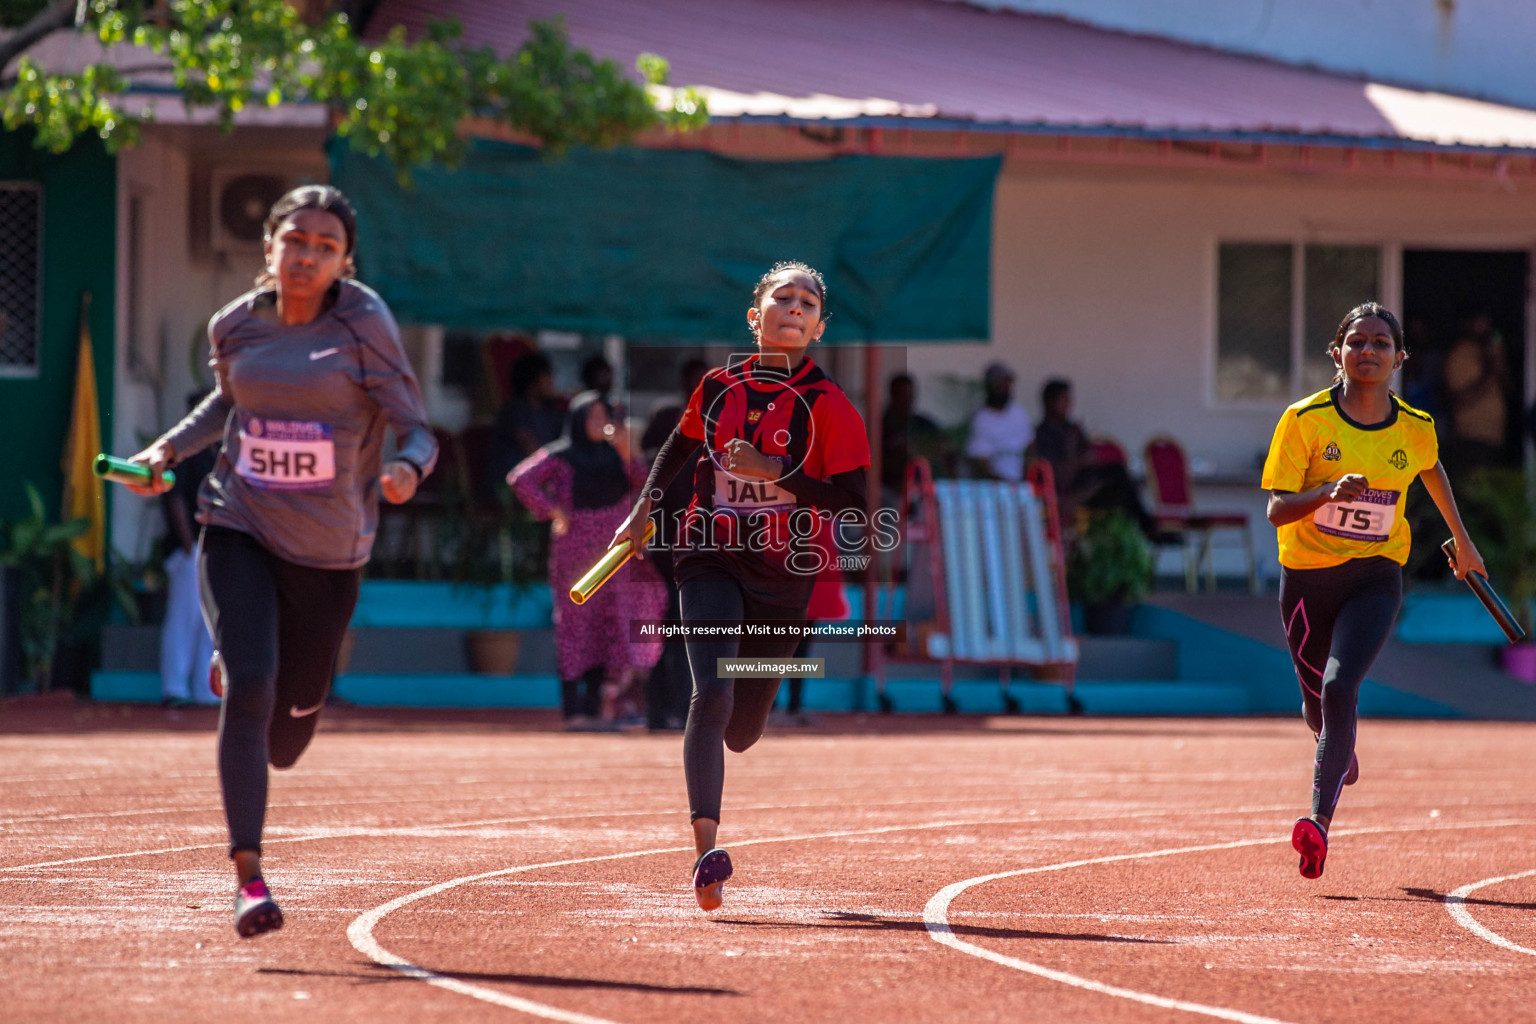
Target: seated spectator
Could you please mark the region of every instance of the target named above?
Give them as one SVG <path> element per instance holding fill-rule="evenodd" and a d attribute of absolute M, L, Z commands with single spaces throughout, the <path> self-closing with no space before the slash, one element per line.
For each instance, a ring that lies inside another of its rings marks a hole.
<path fill-rule="evenodd" d="M 984 405 L 972 416 L 965 453 L 969 460 L 972 475 L 982 478 L 1018 482 L 1023 479 L 1025 452 L 1033 439 L 1033 430 L 1028 414 L 1012 400 L 1014 372 L 1004 364 L 995 361 L 985 369 L 983 379 L 985 394 Z"/>
<path fill-rule="evenodd" d="M 1444 446 L 1452 464 L 1462 470 L 1504 464 L 1507 456 L 1509 406 L 1516 393 L 1516 384 L 1510 371 L 1503 338 L 1486 313 L 1467 318 L 1460 335 L 1447 354 L 1442 367 L 1443 383 L 1450 415 L 1449 443 Z"/>
<path fill-rule="evenodd" d="M 907 466 L 913 454 L 941 451 L 943 444 L 943 431 L 932 419 L 915 411 L 916 383 L 908 373 L 893 376 L 889 382 L 888 404 L 882 417 L 881 436 L 882 461 L 881 466 L 881 481 L 888 503 L 898 500 L 903 488 Z"/>
<path fill-rule="evenodd" d="M 593 355 L 585 360 L 580 367 L 580 374 L 583 390 L 592 391 L 601 396 L 605 402 L 611 403 L 611 392 L 614 382 L 614 368 L 603 355 Z M 619 418 L 623 418 L 623 409 L 615 409 L 615 413 Z"/>
<path fill-rule="evenodd" d="M 565 417 L 553 390 L 553 370 L 549 359 L 543 352 L 532 352 L 521 357 L 512 366 L 510 373 L 510 397 L 498 412 L 488 446 L 486 476 L 489 481 L 498 482 L 504 479 L 512 468 L 539 448 L 559 438 L 564 427 Z"/>
<path fill-rule="evenodd" d="M 1035 432 L 1034 453 L 1051 465 L 1057 493 L 1059 518 L 1064 527 L 1072 528 L 1077 509 L 1123 509 L 1135 519 L 1150 539 L 1156 534 L 1156 523 L 1141 503 L 1138 491 L 1121 462 L 1100 463 L 1095 460 L 1092 445 L 1083 427 L 1071 418 L 1073 393 L 1071 382 L 1058 378 L 1046 382 L 1041 391 L 1041 402 L 1044 415 Z"/>
<path fill-rule="evenodd" d="M 679 422 L 688 401 L 709 368 L 702 358 L 692 357 L 684 362 L 680 369 L 679 392 L 676 400 L 663 400 L 653 408 L 642 439 L 641 448 L 649 455 L 653 456 Z"/>

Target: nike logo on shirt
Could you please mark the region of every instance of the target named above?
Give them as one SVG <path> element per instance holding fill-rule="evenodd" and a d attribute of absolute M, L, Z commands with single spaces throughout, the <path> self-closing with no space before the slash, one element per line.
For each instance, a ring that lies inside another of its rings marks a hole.
<path fill-rule="evenodd" d="M 325 705 L 323 700 L 319 703 L 306 709 L 301 709 L 297 706 L 291 706 L 289 713 L 291 717 L 296 718 L 306 717 L 319 711 Z"/>
<path fill-rule="evenodd" d="M 335 354 L 340 351 L 340 347 L 332 347 L 325 349 L 311 352 L 309 355 L 309 361 L 316 361 L 327 356 Z"/>

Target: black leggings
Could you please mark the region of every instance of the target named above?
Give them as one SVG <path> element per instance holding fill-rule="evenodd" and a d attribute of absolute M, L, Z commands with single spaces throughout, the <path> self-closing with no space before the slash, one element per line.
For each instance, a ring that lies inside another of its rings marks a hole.
<path fill-rule="evenodd" d="M 232 853 L 243 850 L 259 853 L 267 795 L 267 764 L 284 769 L 293 766 L 313 736 L 321 708 L 329 691 L 342 641 L 357 601 L 361 570 L 328 570 L 295 565 L 272 554 L 249 534 L 220 527 L 207 527 L 203 534 L 199 571 L 202 604 L 223 669 L 224 696 L 219 727 L 219 770 Z"/>
<path fill-rule="evenodd" d="M 1359 687 L 1393 628 L 1402 598 L 1402 566 L 1385 557 L 1356 558 L 1329 568 L 1302 570 L 1282 569 L 1280 603 L 1290 651 L 1302 691 L 1304 719 L 1317 737 L 1312 814 L 1332 818 L 1354 750 Z"/>
<path fill-rule="evenodd" d="M 765 678 L 721 678 L 716 670 L 719 658 L 785 658 L 798 648 L 799 638 L 731 638 L 686 640 L 686 650 L 694 683 L 684 735 L 683 753 L 691 820 L 703 817 L 719 822 L 724 775 L 724 746 L 742 753 L 760 738 L 775 700 L 781 680 Z M 684 623 L 706 620 L 756 621 L 777 620 L 799 625 L 805 622 L 805 610 L 761 604 L 747 597 L 735 580 L 708 580 L 681 583 L 681 616 Z"/>

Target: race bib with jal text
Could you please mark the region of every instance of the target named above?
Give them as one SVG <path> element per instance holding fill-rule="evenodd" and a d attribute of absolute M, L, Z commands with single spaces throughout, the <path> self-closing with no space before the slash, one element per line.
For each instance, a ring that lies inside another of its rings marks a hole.
<path fill-rule="evenodd" d="M 719 454 L 711 453 L 715 478 L 714 502 L 717 509 L 730 511 L 739 515 L 749 515 L 762 512 L 789 511 L 797 506 L 794 495 L 778 487 L 775 482 L 751 479 L 735 475 L 721 468 Z M 787 465 L 787 458 L 768 456 Z"/>

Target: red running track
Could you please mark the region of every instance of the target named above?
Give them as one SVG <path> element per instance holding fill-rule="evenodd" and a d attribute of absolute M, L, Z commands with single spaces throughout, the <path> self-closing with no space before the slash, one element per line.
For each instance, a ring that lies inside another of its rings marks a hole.
<path fill-rule="evenodd" d="M 728 1021 L 1350 1022 L 1518 1021 L 1536 1018 L 1536 810 L 1528 788 L 1536 766 L 1536 726 L 1367 720 L 1360 728 L 1361 783 L 1345 791 L 1323 879 L 1301 880 L 1287 837 L 1310 792 L 1310 737 L 1299 720 L 826 717 L 818 728 L 773 731 L 747 755 L 728 755 L 724 841 L 738 870 L 716 915 L 697 911 L 687 880 L 690 865 L 678 735 L 562 734 L 548 713 L 385 712 L 332 708 L 302 763 L 273 777 L 265 873 L 289 920 L 282 933 L 241 942 L 228 922 L 233 889 L 213 765 L 213 714 L 39 700 L 0 703 L 0 1021 L 244 1022 Z"/>

